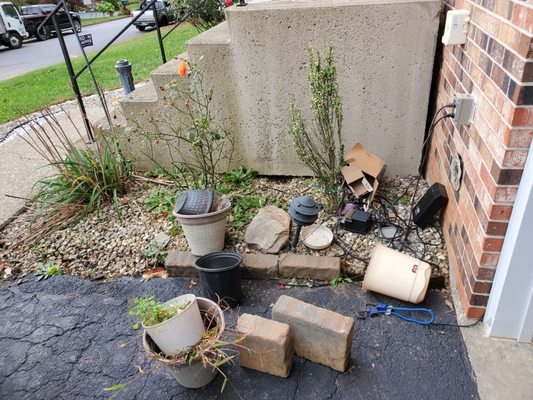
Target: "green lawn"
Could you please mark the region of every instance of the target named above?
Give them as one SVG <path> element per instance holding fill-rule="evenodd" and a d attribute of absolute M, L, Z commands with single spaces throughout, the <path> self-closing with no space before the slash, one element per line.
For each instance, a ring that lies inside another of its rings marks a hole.
<path fill-rule="evenodd" d="M 0 124 L 52 105 L 74 98 L 65 64 L 61 63 L 56 65 L 40 69 L 8 80 L 0 81 Z M 132 63 L 134 79 L 138 81 L 146 80 L 152 71 L 162 63 L 155 30 L 129 41 L 111 46 L 93 65 L 93 70 L 99 84 L 105 89 L 114 89 L 120 87 L 119 79 L 114 66 L 117 60 L 126 59 Z M 195 27 L 187 25 L 175 30 L 164 42 L 168 60 L 186 50 L 185 42 L 197 34 Z M 95 93 L 89 74 L 85 72 L 78 80 L 83 95 Z M 76 71 L 85 64 L 80 56 L 72 60 Z"/>
<path fill-rule="evenodd" d="M 82 27 L 85 27 L 105 22 L 120 19 L 126 18 L 130 18 L 130 16 L 126 15 L 121 15 L 117 16 L 109 16 L 97 18 L 87 19 L 83 19 L 82 22 Z"/>

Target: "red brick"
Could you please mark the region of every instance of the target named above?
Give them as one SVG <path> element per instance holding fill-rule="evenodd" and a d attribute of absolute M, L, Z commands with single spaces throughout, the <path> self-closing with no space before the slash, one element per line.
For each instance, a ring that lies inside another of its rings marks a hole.
<path fill-rule="evenodd" d="M 479 307 L 475 306 L 467 305 L 464 310 L 467 317 L 467 318 L 474 319 L 481 319 L 483 316 L 485 312 L 486 308 L 484 307 Z"/>
<path fill-rule="evenodd" d="M 511 123 L 514 126 L 532 126 L 533 124 L 533 109 L 529 108 L 521 108 L 519 107 L 515 109 Z"/>
<path fill-rule="evenodd" d="M 526 35 L 517 30 L 516 28 L 511 25 L 505 23 L 501 23 L 498 38 L 498 39 L 524 58 L 528 57 L 530 42 L 530 38 Z"/>
<path fill-rule="evenodd" d="M 496 267 L 498 263 L 500 255 L 499 253 L 483 253 L 481 257 L 479 262 L 480 266 L 478 269 L 478 272 L 481 268 L 488 267 Z M 488 274 L 489 276 L 492 275 L 493 277 L 493 272 L 492 274 Z M 486 271 L 484 271 L 486 277 Z"/>
<path fill-rule="evenodd" d="M 496 193 L 494 197 L 494 201 L 499 202 L 514 202 L 516 195 L 517 191 L 517 187 L 499 187 L 496 189 Z"/>
<path fill-rule="evenodd" d="M 490 235 L 500 236 L 504 236 L 507 230 L 508 224 L 507 222 L 506 222 L 489 221 L 488 225 L 487 226 L 486 233 Z"/>
<path fill-rule="evenodd" d="M 528 150 L 509 150 L 505 152 L 503 163 L 503 167 L 524 167 L 528 154 Z"/>
<path fill-rule="evenodd" d="M 513 207 L 508 205 L 493 205 L 490 210 L 489 213 L 489 218 L 492 220 L 509 220 L 512 212 Z"/>
<path fill-rule="evenodd" d="M 503 243 L 503 238 L 486 237 L 483 241 L 483 246 L 482 244 L 483 251 L 490 251 L 497 252 L 501 251 Z"/>
<path fill-rule="evenodd" d="M 495 4 L 494 12 L 499 15 L 508 20 L 511 18 L 513 7 L 513 3 L 509 0 L 497 0 Z"/>
<path fill-rule="evenodd" d="M 519 4 L 514 3 L 511 21 L 517 26 L 521 27 L 522 29 L 526 30 L 530 33 L 533 33 L 533 11 L 531 8 L 525 7 Z"/>
<path fill-rule="evenodd" d="M 507 127 L 505 131 L 504 136 L 503 144 L 510 147 L 520 147 L 527 148 L 531 145 L 533 137 L 533 129 L 512 129 Z"/>

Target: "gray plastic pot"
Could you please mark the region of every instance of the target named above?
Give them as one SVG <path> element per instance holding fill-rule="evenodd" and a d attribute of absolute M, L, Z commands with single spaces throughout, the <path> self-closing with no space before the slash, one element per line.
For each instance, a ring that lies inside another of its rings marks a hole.
<path fill-rule="evenodd" d="M 224 248 L 224 244 L 226 221 L 228 215 L 231 209 L 231 202 L 226 199 L 220 210 L 204 214 L 194 215 L 185 215 L 172 212 L 181 225 L 187 241 L 191 249 L 192 254 L 196 256 L 202 256 L 213 252 L 220 251 Z"/>
<path fill-rule="evenodd" d="M 160 350 L 152 339 L 145 331 L 143 334 L 143 346 L 148 356 L 157 361 L 162 363 L 168 369 L 181 386 L 191 389 L 196 389 L 207 385 L 217 376 L 217 370 L 209 366 L 204 366 L 201 360 L 197 359 L 193 360 L 190 364 L 184 363 L 178 363 L 174 360 L 167 358 L 162 355 Z M 205 324 L 206 329 L 212 329 L 215 323 L 218 327 L 217 339 L 219 339 L 225 330 L 225 320 L 223 312 L 219 306 L 214 302 L 205 298 L 197 297 L 196 299 L 202 315 L 205 321 L 211 321 L 211 323 L 207 322 Z"/>

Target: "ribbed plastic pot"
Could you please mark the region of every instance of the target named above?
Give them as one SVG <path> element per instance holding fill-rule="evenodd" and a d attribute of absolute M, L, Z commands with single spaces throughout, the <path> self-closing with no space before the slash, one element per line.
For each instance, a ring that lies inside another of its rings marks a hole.
<path fill-rule="evenodd" d="M 178 354 L 199 343 L 203 337 L 205 330 L 197 300 L 195 295 L 191 294 L 187 294 L 175 298 L 163 304 L 169 306 L 183 304 L 190 301 L 190 304 L 177 315 L 157 325 L 147 326 L 143 325 L 144 330 L 148 333 L 164 354 L 168 356 Z"/>
<path fill-rule="evenodd" d="M 231 202 L 227 201 L 227 204 L 220 210 L 210 213 L 195 215 L 186 215 L 173 213 L 182 226 L 187 241 L 191 249 L 192 254 L 196 256 L 202 256 L 213 252 L 220 251 L 224 248 L 224 244 L 226 220 L 231 208 Z"/>
<path fill-rule="evenodd" d="M 241 269 L 242 257 L 240 254 L 232 252 L 216 252 L 205 255 L 197 260 L 194 267 L 199 271 L 200 280 L 204 296 L 214 301 L 221 301 L 232 308 L 238 305 L 242 297 L 241 284 Z"/>
<path fill-rule="evenodd" d="M 187 388 L 194 389 L 200 388 L 210 383 L 216 376 L 217 370 L 209 366 L 204 366 L 201 360 L 196 359 L 190 363 L 179 363 L 172 359 L 167 358 L 161 355 L 161 351 L 149 335 L 145 331 L 143 334 L 143 346 L 148 356 L 153 359 L 161 363 L 168 368 L 172 375 L 175 377 L 179 384 Z M 225 320 L 223 312 L 219 306 L 214 302 L 205 298 L 197 297 L 196 299 L 204 321 L 205 329 L 210 329 L 216 326 L 218 327 L 218 331 L 216 339 L 220 339 L 225 329 Z"/>

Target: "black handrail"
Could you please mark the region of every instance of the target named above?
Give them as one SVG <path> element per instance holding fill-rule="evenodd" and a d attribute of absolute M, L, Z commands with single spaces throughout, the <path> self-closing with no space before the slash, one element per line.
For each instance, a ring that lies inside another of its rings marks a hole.
<path fill-rule="evenodd" d="M 75 29 L 74 24 L 65 0 L 59 0 L 57 5 L 37 28 L 38 31 L 43 28 L 48 21 L 52 19 L 65 61 L 71 82 L 74 91 L 79 105 L 90 142 L 94 142 L 94 137 L 90 123 L 89 123 L 77 79 L 85 70 L 89 70 L 97 93 L 101 93 L 91 68 L 92 63 L 104 52 L 128 29 L 147 11 L 151 9 L 153 10 L 158 39 L 159 46 L 163 63 L 167 61 L 163 42 L 165 38 L 177 28 L 182 23 L 203 8 L 207 0 L 203 0 L 194 8 L 176 21 L 171 29 L 163 37 L 161 34 L 159 22 L 157 15 L 156 2 L 161 0 L 151 0 L 145 4 L 139 13 L 94 56 L 89 60 L 86 54 L 80 38 Z M 72 29 L 75 33 L 82 53 L 86 64 L 75 74 L 68 50 L 61 31 L 56 20 L 56 14 L 62 7 L 67 14 Z M 103 98 L 99 99 L 104 102 Z M 102 104 L 104 108 L 106 104 Z"/>

